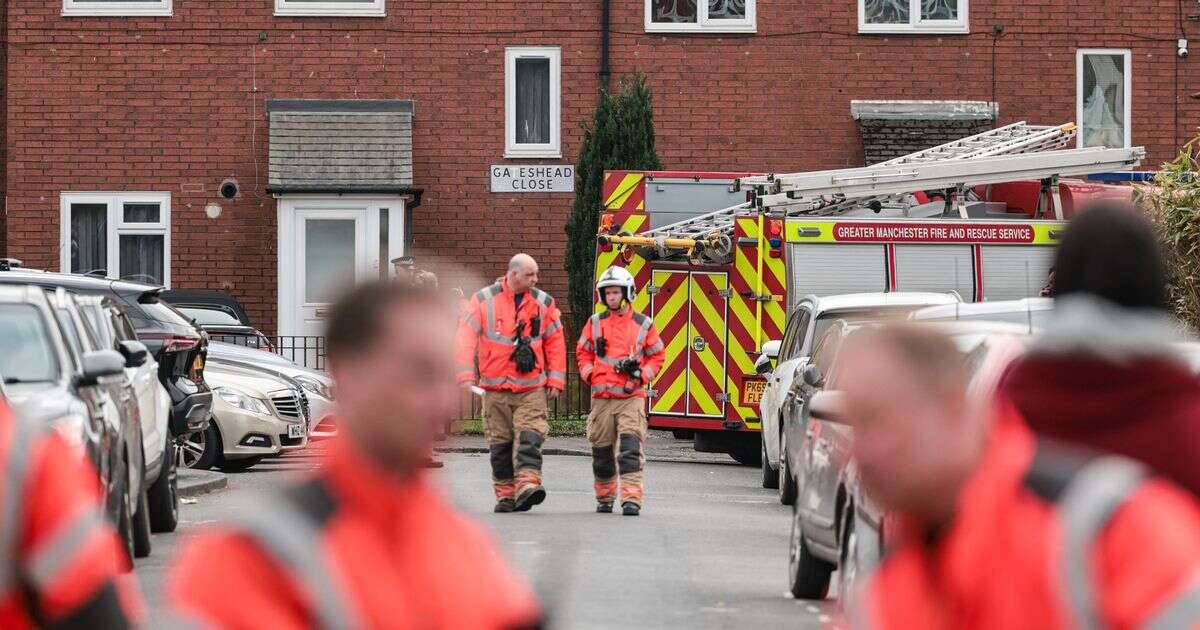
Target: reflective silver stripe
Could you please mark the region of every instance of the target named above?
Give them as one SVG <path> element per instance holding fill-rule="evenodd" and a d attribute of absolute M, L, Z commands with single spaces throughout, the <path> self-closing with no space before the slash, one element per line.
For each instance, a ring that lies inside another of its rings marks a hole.
<path fill-rule="evenodd" d="M 462 319 L 464 323 L 465 323 L 475 330 L 476 334 L 483 334 L 483 329 L 480 323 L 475 320 L 475 315 L 467 313 L 469 314 L 464 314 Z"/>
<path fill-rule="evenodd" d="M 533 379 L 529 379 L 517 377 L 503 377 L 495 378 L 480 376 L 480 384 L 496 386 L 507 384 L 513 384 L 521 386 L 534 386 L 543 384 L 546 379 L 545 373 L 537 378 Z"/>
<path fill-rule="evenodd" d="M 582 366 L 580 370 L 581 376 L 585 376 L 589 374 L 593 371 L 593 366 L 590 362 Z"/>
<path fill-rule="evenodd" d="M 69 524 L 35 552 L 26 564 L 27 573 L 37 587 L 44 589 L 49 587 L 57 576 L 68 566 L 70 561 L 92 535 L 103 527 L 104 521 L 100 511 L 95 509 L 87 509 L 74 516 Z"/>
<path fill-rule="evenodd" d="M 565 382 L 566 376 L 564 373 L 556 371 L 550 371 L 546 373 L 548 379 L 557 379 Z"/>
<path fill-rule="evenodd" d="M 338 582 L 331 579 L 332 571 L 323 558 L 320 541 L 320 532 L 312 520 L 290 501 L 275 497 L 268 500 L 241 522 L 241 531 L 267 551 L 277 560 L 286 566 L 306 591 L 307 598 L 315 607 L 314 614 L 318 627 L 328 630 L 349 630 L 364 627 L 357 622 L 357 617 Z"/>
<path fill-rule="evenodd" d="M 652 320 L 646 316 L 643 321 L 637 337 L 636 342 L 634 347 L 637 348 L 643 347 L 645 340 L 652 325 Z"/>
<path fill-rule="evenodd" d="M 1193 627 L 1200 619 L 1200 571 L 1195 571 L 1180 593 L 1174 597 L 1154 615 L 1144 627 L 1145 630 L 1172 630 Z"/>
<path fill-rule="evenodd" d="M 590 339 L 585 339 L 582 344 L 584 348 L 591 352 L 595 351 L 594 345 Z"/>
<path fill-rule="evenodd" d="M 544 306 L 548 308 L 552 305 L 553 301 L 552 297 L 548 293 L 536 288 L 532 288 L 532 292 L 536 300 Z"/>
<path fill-rule="evenodd" d="M 3 494 L 0 505 L 0 592 L 8 590 L 12 583 L 17 562 L 16 558 L 18 553 L 17 545 L 23 519 L 23 507 L 25 480 L 28 474 L 29 461 L 32 442 L 38 432 L 37 427 L 13 414 L 12 433 L 3 471 Z"/>
<path fill-rule="evenodd" d="M 591 394 L 605 393 L 624 394 L 630 393 L 625 391 L 623 387 L 619 387 L 607 385 L 593 385 L 591 388 Z"/>
<path fill-rule="evenodd" d="M 515 345 L 515 341 L 508 337 L 503 336 L 496 332 L 495 316 L 494 293 L 489 293 L 484 296 L 484 301 L 486 308 L 486 324 L 485 335 L 489 340 L 506 345 Z"/>
<path fill-rule="evenodd" d="M 1143 476 L 1142 466 L 1120 457 L 1107 456 L 1095 459 L 1078 472 L 1065 491 L 1058 508 L 1063 522 L 1063 551 L 1061 567 L 1068 607 L 1072 612 L 1079 628 L 1102 628 L 1096 604 L 1091 553 L 1096 538 L 1115 512 L 1137 488 Z"/>
<path fill-rule="evenodd" d="M 597 356 L 596 359 L 608 365 L 615 367 L 623 360 L 629 357 L 617 357 L 601 356 Z"/>
<path fill-rule="evenodd" d="M 645 357 L 649 357 L 662 351 L 665 346 L 661 340 L 651 346 L 650 346 L 643 349 L 642 354 Z"/>
<path fill-rule="evenodd" d="M 542 332 L 541 336 L 547 336 L 553 333 L 558 330 L 561 326 L 561 320 L 556 320 L 546 327 L 546 329 Z"/>
<path fill-rule="evenodd" d="M 649 383 L 653 381 L 655 374 L 653 367 L 647 366 L 642 369 L 642 378 L 644 382 Z"/>
<path fill-rule="evenodd" d="M 594 314 L 591 318 L 592 327 L 593 331 L 593 339 L 598 340 L 601 338 L 602 334 L 599 314 Z"/>

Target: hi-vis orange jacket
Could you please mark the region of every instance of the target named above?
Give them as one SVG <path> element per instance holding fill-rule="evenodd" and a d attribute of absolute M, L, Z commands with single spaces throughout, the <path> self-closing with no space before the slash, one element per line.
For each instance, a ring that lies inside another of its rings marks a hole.
<path fill-rule="evenodd" d="M 995 428 L 983 466 L 965 485 L 958 500 L 957 516 L 933 544 L 908 522 L 901 525 L 900 541 L 861 590 L 851 609 L 857 627 L 942 630 L 969 628 L 974 630 L 1100 628 L 1200 629 L 1200 509 L 1192 497 L 1166 481 L 1144 478 L 1141 466 L 1121 457 L 1080 453 L 1036 439 L 1010 407 Z"/>
<path fill-rule="evenodd" d="M 593 315 L 582 332 L 576 352 L 581 378 L 590 385 L 592 397 L 601 398 L 615 398 L 646 397 L 644 386 L 652 382 L 664 363 L 664 345 L 659 336 L 650 317 L 638 313 L 630 307 L 623 312 L 607 311 Z M 641 368 L 641 381 L 634 383 L 628 375 L 617 371 L 617 367 L 624 359 L 636 358 Z M 597 355 L 597 340 L 601 338 L 605 339 L 604 356 Z"/>
<path fill-rule="evenodd" d="M 461 383 L 477 382 L 485 390 L 521 393 L 545 386 L 561 390 L 565 388 L 566 372 L 565 340 L 560 319 L 561 314 L 550 295 L 536 288 L 525 291 L 519 310 L 516 305 L 516 296 L 508 287 L 507 278 L 476 292 L 465 307 L 459 326 L 457 340 L 457 380 Z M 511 356 L 516 347 L 515 337 L 518 323 L 523 323 L 522 335 L 528 337 L 537 360 L 533 371 L 523 374 L 519 373 Z"/>
<path fill-rule="evenodd" d="M 13 416 L 0 400 L 0 628 L 17 629 L 38 627 L 111 629 L 130 627 L 142 612 L 142 603 L 131 576 L 120 575 L 129 562 L 117 537 L 102 514 L 99 478 L 79 454 L 52 431 Z"/>

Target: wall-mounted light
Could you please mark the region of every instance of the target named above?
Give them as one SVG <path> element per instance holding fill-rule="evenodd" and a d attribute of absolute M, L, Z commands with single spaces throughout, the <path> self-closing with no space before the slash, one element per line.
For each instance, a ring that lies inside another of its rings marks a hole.
<path fill-rule="evenodd" d="M 219 204 L 215 203 L 209 203 L 205 208 L 205 212 L 207 217 L 211 219 L 216 219 L 220 216 L 222 212 L 222 208 Z"/>

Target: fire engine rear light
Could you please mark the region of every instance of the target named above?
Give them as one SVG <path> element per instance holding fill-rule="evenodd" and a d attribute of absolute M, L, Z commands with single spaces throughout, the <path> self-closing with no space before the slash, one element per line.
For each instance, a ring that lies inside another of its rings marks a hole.
<path fill-rule="evenodd" d="M 768 234 L 772 237 L 778 237 L 782 235 L 783 229 L 783 225 L 781 220 L 773 219 L 769 221 Z"/>
<path fill-rule="evenodd" d="M 601 219 L 600 228 L 600 232 L 607 232 L 612 228 L 613 224 L 613 216 L 610 214 L 604 214 Z"/>
<path fill-rule="evenodd" d="M 168 353 L 179 352 L 189 350 L 197 346 L 200 341 L 199 337 L 188 336 L 184 335 L 162 334 L 151 333 L 142 335 L 144 339 L 153 340 L 162 342 L 163 352 Z"/>

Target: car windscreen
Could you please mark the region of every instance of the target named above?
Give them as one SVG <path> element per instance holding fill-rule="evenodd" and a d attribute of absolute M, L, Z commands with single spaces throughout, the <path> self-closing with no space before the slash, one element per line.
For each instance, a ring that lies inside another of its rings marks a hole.
<path fill-rule="evenodd" d="M 60 367 L 47 324 L 37 307 L 25 304 L 1 304 L 0 309 L 0 375 L 7 384 L 26 382 L 44 382 L 58 380 Z"/>
<path fill-rule="evenodd" d="M 139 331 L 152 327 L 146 319 L 191 329 L 194 327 L 187 317 L 170 305 L 152 297 L 137 303 L 139 313 L 133 313 L 131 309 L 127 309 L 127 313 L 130 317 L 135 329 Z"/>
<path fill-rule="evenodd" d="M 233 315 L 227 311 L 217 308 L 210 308 L 182 305 L 176 305 L 175 308 L 183 314 L 193 319 L 199 324 L 203 326 L 207 325 L 224 326 L 242 326 L 242 323 Z"/>
<path fill-rule="evenodd" d="M 815 326 L 813 340 L 819 340 L 835 321 L 844 321 L 851 323 L 862 323 L 876 321 L 889 318 L 901 319 L 910 312 L 922 306 L 902 306 L 898 307 L 873 307 L 856 310 L 843 310 L 824 312 L 818 316 Z"/>

